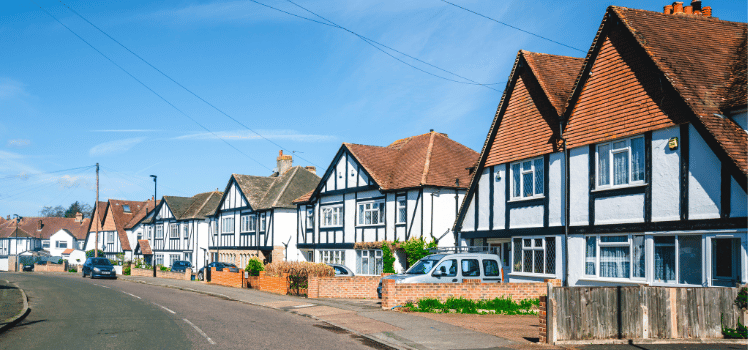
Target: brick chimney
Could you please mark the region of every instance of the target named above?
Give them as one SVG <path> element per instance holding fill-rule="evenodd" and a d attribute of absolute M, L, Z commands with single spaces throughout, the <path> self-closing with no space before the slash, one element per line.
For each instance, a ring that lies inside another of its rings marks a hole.
<path fill-rule="evenodd" d="M 292 156 L 290 155 L 284 155 L 282 150 L 279 150 L 279 155 L 277 159 L 277 170 L 280 177 L 282 175 L 292 167 Z"/>
<path fill-rule="evenodd" d="M 704 17 L 711 17 L 712 15 L 712 8 L 709 6 L 707 6 L 702 8 L 701 12 Z"/>
<path fill-rule="evenodd" d="M 693 14 L 692 7 L 693 6 L 686 6 L 682 9 L 684 10 L 684 14 L 690 15 Z"/>
<path fill-rule="evenodd" d="M 673 14 L 682 14 L 683 12 L 683 2 L 674 2 L 673 5 Z"/>
<path fill-rule="evenodd" d="M 313 174 L 317 175 L 316 174 L 316 167 L 314 166 L 306 166 L 305 169 Z"/>
<path fill-rule="evenodd" d="M 702 8 L 702 0 L 692 0 L 690 6 L 683 6 L 683 2 L 674 2 L 670 5 L 666 5 L 663 10 L 663 14 L 668 15 L 681 15 L 698 16 L 711 17 L 711 7 L 707 6 Z"/>
<path fill-rule="evenodd" d="M 83 220 L 83 214 L 79 212 L 76 212 L 75 221 L 76 222 L 82 222 Z"/>
<path fill-rule="evenodd" d="M 671 15 L 673 12 L 673 5 L 666 5 L 665 4 L 663 13 L 667 15 Z"/>

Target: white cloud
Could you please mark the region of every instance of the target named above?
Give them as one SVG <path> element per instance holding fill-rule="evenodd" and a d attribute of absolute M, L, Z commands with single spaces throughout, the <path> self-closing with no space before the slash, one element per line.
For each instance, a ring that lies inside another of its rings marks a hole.
<path fill-rule="evenodd" d="M 30 144 L 30 140 L 24 139 L 11 139 L 13 140 L 9 140 L 7 145 L 9 146 L 16 147 L 22 147 L 27 146 Z"/>
<path fill-rule="evenodd" d="M 136 137 L 138 138 L 133 138 L 111 141 L 99 144 L 93 147 L 89 151 L 89 156 L 99 156 L 103 155 L 124 153 L 136 145 L 142 142 L 146 138 L 142 137 Z"/>
<path fill-rule="evenodd" d="M 265 138 L 272 140 L 281 140 L 301 142 L 325 142 L 337 140 L 335 136 L 327 135 L 301 134 L 293 130 L 257 130 L 261 137 L 249 130 L 237 130 L 233 131 L 220 131 L 212 133 L 199 133 L 183 135 L 173 138 L 177 140 L 216 140 L 220 139 L 229 140 L 261 140 Z"/>
<path fill-rule="evenodd" d="M 30 95 L 26 91 L 23 83 L 10 79 L 6 78 L 0 78 L 0 100 L 6 100 Z"/>
<path fill-rule="evenodd" d="M 58 184 L 61 189 L 74 188 L 83 186 L 89 188 L 93 186 L 86 178 L 79 176 L 75 176 L 65 175 L 58 178 L 57 181 Z"/>

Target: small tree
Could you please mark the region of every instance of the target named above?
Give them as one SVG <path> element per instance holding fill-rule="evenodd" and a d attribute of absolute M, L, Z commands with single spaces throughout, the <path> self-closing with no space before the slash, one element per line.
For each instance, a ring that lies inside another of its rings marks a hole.
<path fill-rule="evenodd" d="M 259 276 L 259 272 L 264 270 L 264 266 L 262 262 L 259 258 L 255 257 L 252 257 L 248 262 L 248 263 L 245 268 L 245 271 L 249 272 L 250 277 L 251 276 Z"/>
<path fill-rule="evenodd" d="M 406 256 L 407 268 L 413 265 L 421 259 L 426 256 L 430 254 L 428 249 L 437 247 L 437 241 L 433 240 L 427 244 L 423 238 L 413 238 L 407 241 L 406 241 L 401 244 L 401 248 L 405 251 Z"/>
<path fill-rule="evenodd" d="M 86 251 L 86 257 L 89 258 L 96 256 L 93 254 L 95 254 L 93 249 Z M 104 257 L 104 251 L 100 250 L 98 250 L 98 257 Z"/>
<path fill-rule="evenodd" d="M 382 246 L 383 268 L 383 273 L 395 273 L 394 265 L 395 259 L 393 252 L 388 242 L 383 242 Z"/>

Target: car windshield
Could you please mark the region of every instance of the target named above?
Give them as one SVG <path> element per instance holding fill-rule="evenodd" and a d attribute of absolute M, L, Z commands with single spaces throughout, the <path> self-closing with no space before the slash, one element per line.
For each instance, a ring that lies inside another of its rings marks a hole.
<path fill-rule="evenodd" d="M 417 275 L 426 274 L 430 272 L 433 268 L 435 264 L 440 260 L 438 259 L 422 259 L 416 263 L 416 264 L 406 271 L 406 274 L 412 274 Z"/>
<path fill-rule="evenodd" d="M 224 263 L 224 267 L 233 268 L 237 268 L 235 264 L 231 263 Z"/>
<path fill-rule="evenodd" d="M 111 266 L 111 264 L 109 260 L 104 258 L 99 258 L 95 259 L 92 259 L 91 264 L 97 266 Z"/>

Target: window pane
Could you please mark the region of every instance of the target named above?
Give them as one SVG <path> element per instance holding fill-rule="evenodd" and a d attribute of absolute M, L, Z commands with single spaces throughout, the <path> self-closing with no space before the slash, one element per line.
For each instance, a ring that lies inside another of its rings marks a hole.
<path fill-rule="evenodd" d="M 500 275 L 500 271 L 498 267 L 498 263 L 494 260 L 483 260 L 484 275 L 487 277 L 499 276 Z"/>
<path fill-rule="evenodd" d="M 523 240 L 524 242 L 524 247 L 531 247 L 531 243 L 532 243 L 531 239 L 525 239 Z"/>
<path fill-rule="evenodd" d="M 632 238 L 632 247 L 633 269 L 633 277 L 640 278 L 645 278 L 645 258 L 644 235 L 634 235 Z"/>
<path fill-rule="evenodd" d="M 512 185 L 513 191 L 513 197 L 520 197 L 520 166 L 517 162 L 517 164 L 512 164 L 511 169 L 512 167 L 512 177 L 513 181 Z"/>
<path fill-rule="evenodd" d="M 364 205 L 359 205 L 358 208 L 359 208 L 358 219 L 358 223 L 360 224 L 364 224 Z"/>
<path fill-rule="evenodd" d="M 546 272 L 544 273 L 551 274 L 556 274 L 555 267 L 556 256 L 555 245 L 556 241 L 554 237 L 546 237 Z"/>
<path fill-rule="evenodd" d="M 701 236 L 678 236 L 679 250 L 679 283 L 686 284 L 702 284 L 701 265 Z"/>
<path fill-rule="evenodd" d="M 523 187 L 523 192 L 522 196 L 525 197 L 531 197 L 533 194 L 533 175 L 530 171 L 530 173 L 523 173 L 522 175 Z"/>
<path fill-rule="evenodd" d="M 544 193 L 544 162 L 543 158 L 534 160 L 535 170 L 535 194 L 540 195 Z"/>
<path fill-rule="evenodd" d="M 628 242 L 628 237 L 626 236 L 601 236 L 600 239 L 601 242 L 605 243 L 624 242 Z"/>
<path fill-rule="evenodd" d="M 642 138 L 636 138 L 631 140 L 631 167 L 632 181 L 643 181 L 644 179 L 644 139 Z"/>
<path fill-rule="evenodd" d="M 521 239 L 517 238 L 514 241 L 513 262 L 513 271 L 515 272 L 519 272 L 522 270 L 521 267 L 521 260 L 522 256 L 521 255 L 522 250 L 521 243 Z"/>
<path fill-rule="evenodd" d="M 613 143 L 613 150 L 617 150 L 621 149 L 626 148 L 626 141 L 619 141 Z"/>
<path fill-rule="evenodd" d="M 600 277 L 623 278 L 630 278 L 630 266 L 629 247 L 600 247 Z"/>
<path fill-rule="evenodd" d="M 654 244 L 655 248 L 654 257 L 654 280 L 661 282 L 671 282 L 675 281 L 675 237 L 672 236 L 668 237 L 654 237 Z"/>
<path fill-rule="evenodd" d="M 543 246 L 543 239 L 541 238 L 536 238 L 538 239 L 534 239 L 534 247 L 539 248 Z"/>
<path fill-rule="evenodd" d="M 525 272 L 532 272 L 533 270 L 533 263 L 532 250 L 523 250 L 523 267 L 522 271 Z"/>
<path fill-rule="evenodd" d="M 372 224 L 372 213 L 371 211 L 367 211 L 365 214 L 365 224 Z"/>
<path fill-rule="evenodd" d="M 587 236 L 586 239 L 586 243 L 585 266 L 585 275 L 596 275 L 595 269 L 596 261 L 596 236 Z"/>
<path fill-rule="evenodd" d="M 544 254 L 543 250 L 533 250 L 534 262 L 534 268 L 533 272 L 536 273 L 543 273 L 544 271 Z"/>
<path fill-rule="evenodd" d="M 463 277 L 473 277 L 480 276 L 480 272 L 479 263 L 477 259 L 462 259 L 461 262 L 461 269 Z"/>
<path fill-rule="evenodd" d="M 629 161 L 628 152 L 619 152 L 613 154 L 614 185 L 619 185 L 628 184 L 629 180 L 629 167 L 628 169 Z"/>
<path fill-rule="evenodd" d="M 598 186 L 609 185 L 610 181 L 609 177 L 610 175 L 609 160 L 609 144 L 598 146 Z"/>

